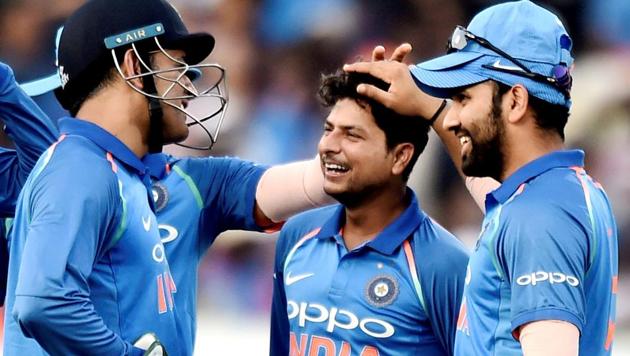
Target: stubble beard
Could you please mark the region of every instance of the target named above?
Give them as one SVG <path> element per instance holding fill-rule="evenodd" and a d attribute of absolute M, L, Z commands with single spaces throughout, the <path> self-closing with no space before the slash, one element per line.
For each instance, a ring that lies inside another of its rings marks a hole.
<path fill-rule="evenodd" d="M 502 111 L 500 105 L 493 100 L 492 110 L 488 117 L 488 129 L 485 130 L 487 136 L 479 141 L 471 136 L 471 148 L 470 153 L 462 157 L 462 171 L 466 176 L 475 177 L 491 177 L 499 181 L 504 168 L 505 156 L 504 158 L 503 149 L 505 129 L 502 119 Z M 476 132 L 484 131 L 478 128 Z"/>

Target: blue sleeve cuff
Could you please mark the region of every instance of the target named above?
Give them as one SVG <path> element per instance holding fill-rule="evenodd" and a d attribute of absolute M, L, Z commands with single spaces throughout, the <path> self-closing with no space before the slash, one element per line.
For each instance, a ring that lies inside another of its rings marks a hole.
<path fill-rule="evenodd" d="M 584 325 L 584 321 L 574 313 L 565 309 L 553 308 L 543 308 L 524 312 L 513 318 L 511 322 L 513 334 L 521 326 L 530 322 L 546 320 L 560 320 L 568 322 L 576 326 L 581 334 Z"/>
<path fill-rule="evenodd" d="M 247 220 L 247 227 L 255 231 L 261 232 L 265 231 L 266 227 L 261 227 L 256 223 L 254 214 L 255 210 L 256 198 L 256 192 L 258 184 L 262 176 L 266 171 L 269 167 L 264 166 L 264 169 L 260 169 L 252 175 L 252 177 L 248 180 L 246 189 L 249 194 L 247 194 L 247 206 L 251 213 Z"/>

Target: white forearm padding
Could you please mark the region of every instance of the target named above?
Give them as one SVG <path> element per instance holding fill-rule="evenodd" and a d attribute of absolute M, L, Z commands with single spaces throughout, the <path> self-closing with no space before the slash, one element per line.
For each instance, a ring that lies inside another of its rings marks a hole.
<path fill-rule="evenodd" d="M 335 201 L 323 191 L 323 174 L 321 170 L 319 156 L 312 160 L 296 162 L 272 167 L 265 172 L 258 183 L 256 194 L 256 201 L 262 212 L 270 219 L 275 222 L 280 222 L 284 221 L 294 214 L 313 208 L 330 204 Z"/>

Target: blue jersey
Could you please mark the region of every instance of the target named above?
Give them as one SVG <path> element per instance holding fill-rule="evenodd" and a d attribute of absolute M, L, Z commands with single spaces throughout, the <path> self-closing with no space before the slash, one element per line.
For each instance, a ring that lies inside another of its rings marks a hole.
<path fill-rule="evenodd" d="M 0 306 L 4 306 L 4 300 L 6 293 L 6 288 L 8 268 L 8 260 L 9 256 L 8 251 L 8 244 L 5 238 L 8 229 L 6 229 L 5 224 L 0 222 Z"/>
<path fill-rule="evenodd" d="M 162 240 L 165 247 L 173 278 L 178 327 L 183 331 L 180 343 L 186 354 L 192 354 L 195 339 L 196 319 L 197 271 L 199 262 L 216 237 L 222 232 L 230 229 L 259 230 L 254 220 L 255 195 L 257 183 L 265 169 L 254 164 L 233 158 L 176 158 L 161 154 L 153 154 L 145 157 L 143 161 L 150 169 L 153 181 L 152 192 Z"/>
<path fill-rule="evenodd" d="M 95 354 L 124 355 L 142 352 L 131 347 L 131 342 L 147 332 L 155 332 L 171 355 L 179 355 L 180 336 L 175 322 L 172 280 L 149 197 L 149 178 L 141 161 L 121 142 L 103 129 L 89 122 L 68 118 L 60 121 L 62 135 L 60 140 L 42 155 L 28 179 L 19 199 L 13 231 L 9 238 L 10 253 L 4 349 L 6 355 L 71 354 Z"/>
<path fill-rule="evenodd" d="M 0 217 L 4 218 L 13 216 L 18 195 L 29 173 L 39 157 L 57 138 L 57 132 L 52 122 L 48 117 L 16 83 L 12 70 L 6 65 L 0 62 L 0 119 L 6 126 L 5 131 L 14 142 L 16 150 L 0 147 Z"/>
<path fill-rule="evenodd" d="M 17 84 L 11 68 L 5 64 L 0 62 L 0 119 L 6 126 L 5 131 L 15 144 L 16 150 L 0 147 L 0 218 L 12 217 L 15 212 L 15 204 L 28 175 L 39 157 L 57 138 L 57 132 L 52 122 L 37 105 Z"/>
<path fill-rule="evenodd" d="M 16 202 L 20 191 L 30 172 L 40 155 L 53 143 L 57 136 L 57 131 L 52 122 L 23 90 L 16 83 L 12 70 L 5 63 L 0 63 L 0 119 L 5 125 L 5 131 L 15 144 L 16 150 L 0 147 L 0 218 L 6 218 L 14 216 Z M 0 237 L 0 307 L 4 302 L 6 283 L 6 276 L 8 265 L 8 253 L 5 238 L 7 232 L 1 220 Z"/>
<path fill-rule="evenodd" d="M 453 346 L 458 306 L 461 299 L 468 256 L 460 242 L 421 211 L 413 193 L 409 190 L 408 198 L 411 202 L 403 213 L 372 240 L 350 251 L 346 249 L 341 232 L 345 218 L 345 209 L 340 205 L 322 208 L 301 214 L 289 220 L 283 228 L 277 243 L 275 266 L 271 329 L 271 355 L 337 356 L 362 355 L 451 355 Z"/>
<path fill-rule="evenodd" d="M 618 269 L 616 224 L 607 198 L 601 186 L 590 178 L 583 169 L 584 154 L 580 151 L 557 151 L 533 161 L 516 171 L 496 190 L 486 196 L 486 215 L 480 237 L 469 264 L 464 295 L 458 323 L 455 350 L 458 355 L 522 355 L 518 338 L 518 328 L 526 323 L 541 320 L 562 320 L 575 325 L 581 333 L 579 348 L 581 355 L 610 355 L 615 318 L 616 288 Z"/>

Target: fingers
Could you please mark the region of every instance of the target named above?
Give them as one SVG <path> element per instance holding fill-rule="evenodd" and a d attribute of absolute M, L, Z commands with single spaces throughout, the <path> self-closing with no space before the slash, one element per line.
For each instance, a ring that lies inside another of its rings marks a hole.
<path fill-rule="evenodd" d="M 377 62 L 360 62 L 344 65 L 343 70 L 347 72 L 356 72 L 368 74 L 379 79 L 380 79 L 389 84 L 402 75 L 408 72 L 408 67 L 404 64 L 394 61 L 379 61 Z"/>
<path fill-rule="evenodd" d="M 402 62 L 407 55 L 412 51 L 412 46 L 408 43 L 404 43 L 400 45 L 399 45 L 394 51 L 390 59 L 392 61 Z"/>
<path fill-rule="evenodd" d="M 379 61 L 381 61 L 385 59 L 385 49 L 383 46 L 379 45 L 375 47 L 372 52 L 372 62 Z"/>
<path fill-rule="evenodd" d="M 366 84 L 361 84 L 357 86 L 357 93 L 373 99 L 381 103 L 386 106 L 387 106 L 389 102 L 389 98 L 390 94 L 386 91 L 384 91 L 372 85 Z"/>

